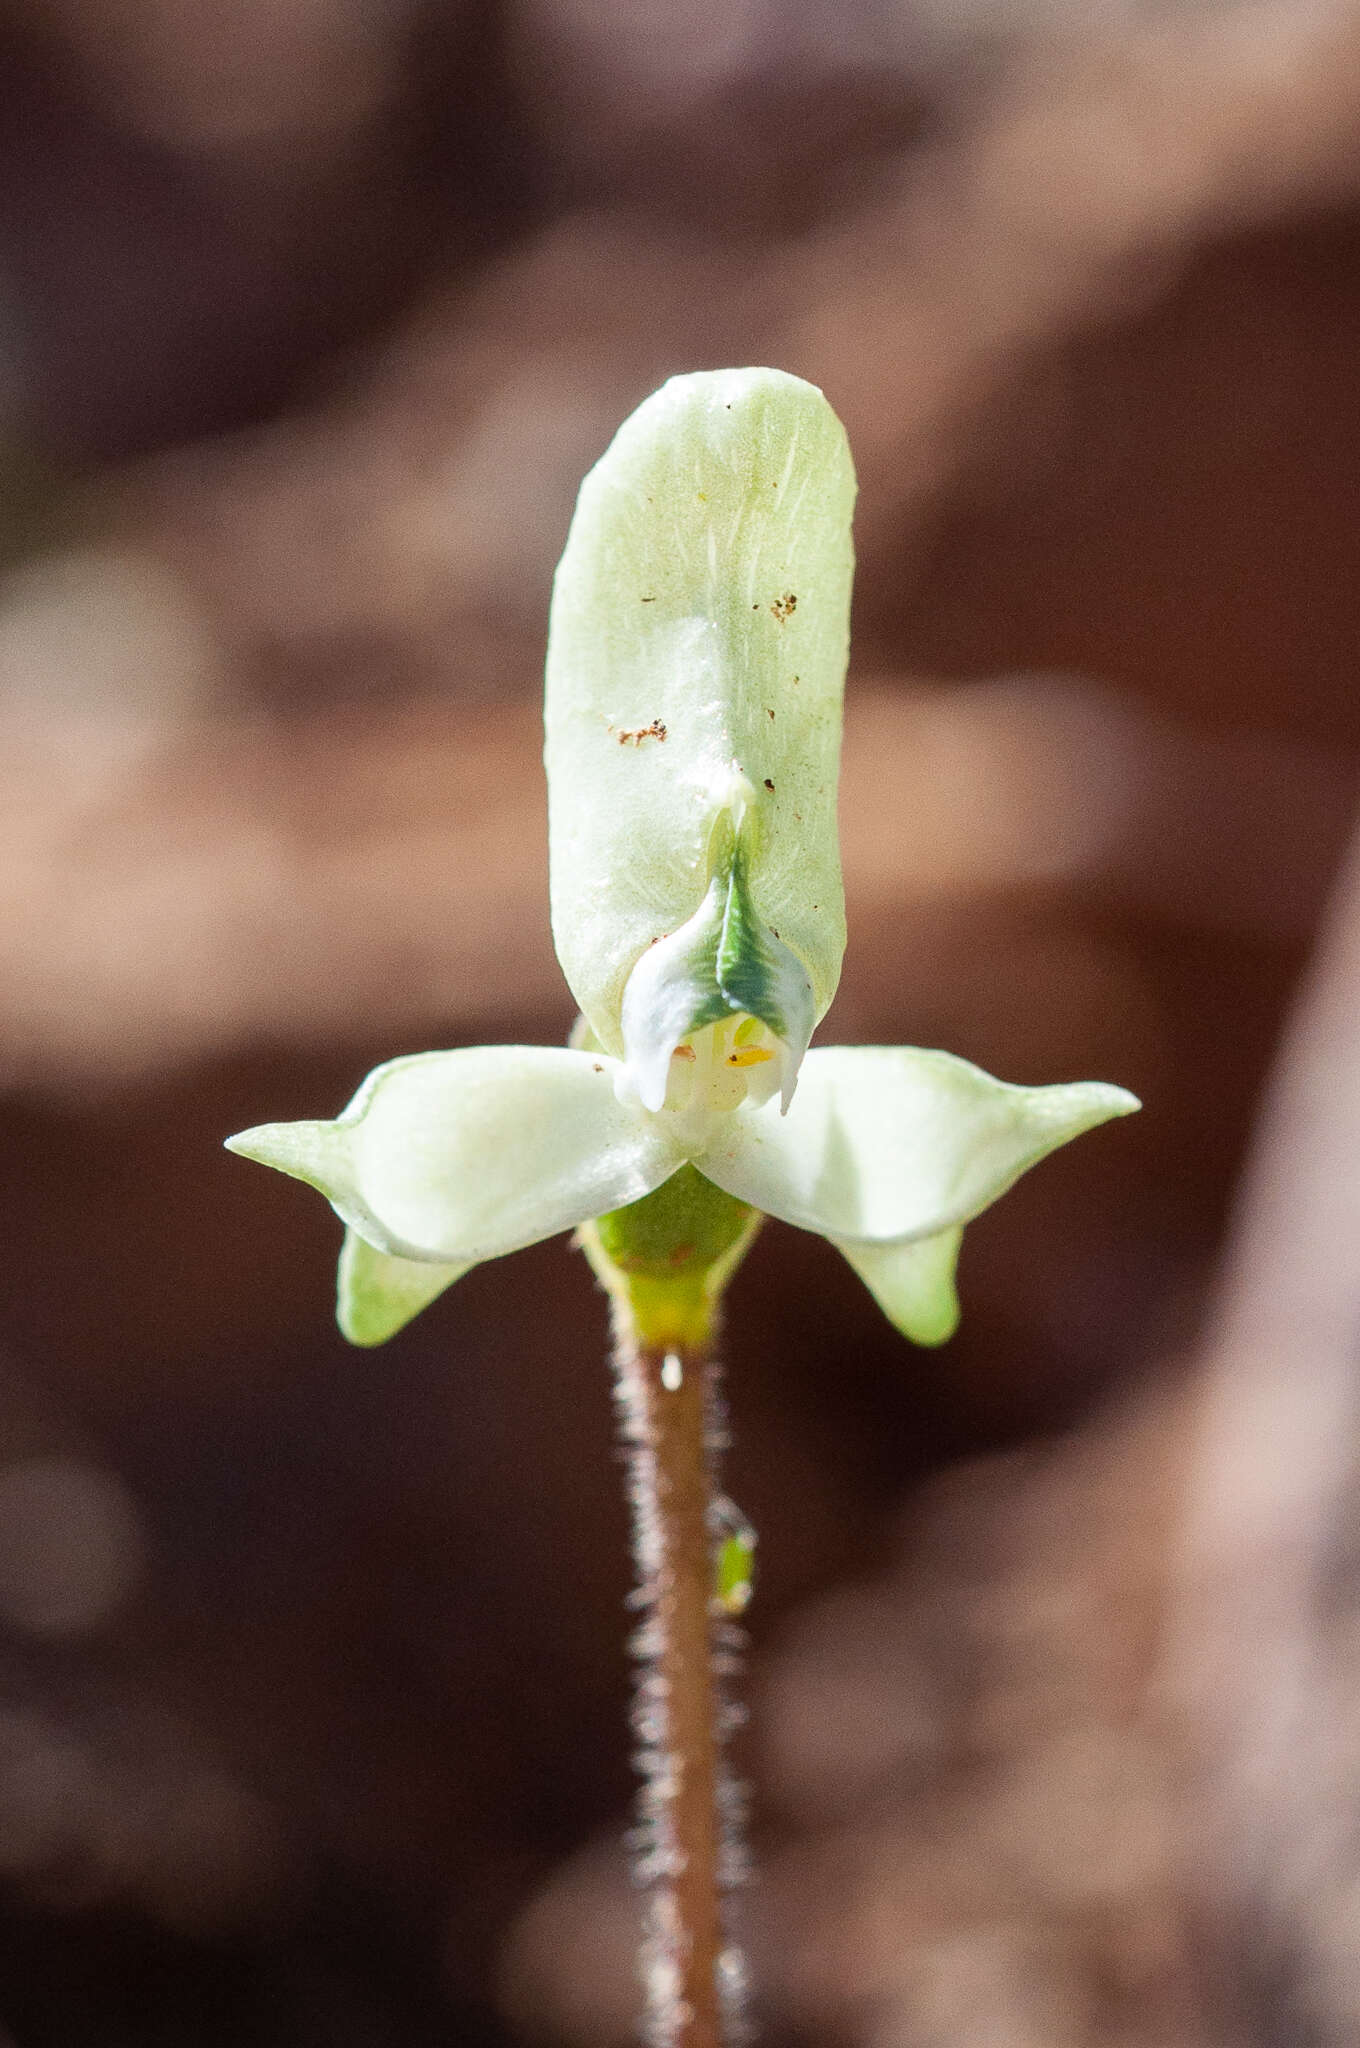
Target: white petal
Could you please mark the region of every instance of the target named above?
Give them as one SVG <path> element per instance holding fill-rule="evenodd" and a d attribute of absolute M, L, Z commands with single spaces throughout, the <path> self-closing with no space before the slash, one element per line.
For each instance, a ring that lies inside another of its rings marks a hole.
<path fill-rule="evenodd" d="M 953 1335 L 961 1315 L 955 1283 L 955 1271 L 964 1229 L 959 1225 L 930 1237 L 883 1242 L 842 1239 L 832 1240 L 874 1295 L 886 1315 L 902 1334 L 920 1345 L 939 1345 Z"/>
<path fill-rule="evenodd" d="M 1027 1168 L 1079 1133 L 1140 1106 L 1128 1091 L 1097 1082 L 1034 1088 L 1012 1086 L 947 1053 L 909 1048 L 852 1047 L 813 1050 L 805 1060 L 793 1105 L 782 1120 L 775 1106 L 737 1110 L 716 1129 L 708 1150 L 696 1162 L 718 1185 L 769 1214 L 833 1238 L 884 1240 L 931 1236 L 970 1219 L 1004 1192 Z"/>
<path fill-rule="evenodd" d="M 666 1123 L 615 1097 L 615 1062 L 586 1052 L 540 1047 L 494 1047 L 415 1055 L 377 1068 L 336 1122 L 263 1126 L 228 1141 L 232 1149 L 308 1181 L 324 1193 L 345 1222 L 373 1247 L 398 1259 L 466 1266 L 517 1249 L 640 1198 L 665 1181 L 684 1161 L 685 1153 Z"/>
<path fill-rule="evenodd" d="M 627 976 L 649 946 L 692 918 L 706 894 L 711 828 L 739 792 L 748 808 L 751 914 L 803 963 L 819 1017 L 836 987 L 845 937 L 836 812 L 842 693 L 848 641 L 854 475 L 843 429 L 821 393 L 803 380 L 764 368 L 675 377 L 634 412 L 584 483 L 554 588 L 547 665 L 546 719 L 553 927 L 557 951 L 576 999 L 606 1049 L 621 1053 L 620 1009 Z"/>
<path fill-rule="evenodd" d="M 377 1250 L 349 1228 L 341 1251 L 337 1279 L 337 1318 L 341 1331 L 352 1344 L 371 1347 L 386 1342 L 468 1270 L 468 1265 L 398 1259 Z"/>

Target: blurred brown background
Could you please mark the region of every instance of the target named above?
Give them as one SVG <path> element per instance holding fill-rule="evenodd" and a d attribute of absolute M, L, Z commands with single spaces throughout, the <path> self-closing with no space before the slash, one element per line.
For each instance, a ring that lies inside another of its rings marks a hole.
<path fill-rule="evenodd" d="M 1107 1077 L 1142 1093 L 1145 1115 L 1052 1161 L 968 1234 L 962 1335 L 939 1355 L 907 1352 L 827 1247 L 771 1226 L 740 1278 L 731 1311 L 732 1492 L 762 1531 L 746 1744 L 764 1876 L 744 1907 L 768 2041 L 866 2048 L 1326 2048 L 1360 2039 L 1360 1624 L 1354 1589 L 1360 1249 L 1360 890 L 1337 893 L 1360 776 L 1360 6 L 1308 0 L 240 0 L 5 0 L 0 7 L 0 1521 L 0 2043 L 9 2048 L 418 2048 L 451 2042 L 608 2048 L 629 2038 L 623 1515 L 611 1445 L 600 1300 L 562 1241 L 474 1274 L 384 1353 L 349 1353 L 329 1324 L 337 1225 L 315 1199 L 220 1152 L 222 1134 L 259 1120 L 331 1113 L 374 1060 L 429 1045 L 563 1037 L 571 1011 L 549 947 L 537 706 L 548 583 L 580 476 L 636 401 L 674 370 L 764 360 L 815 378 L 846 419 L 863 479 L 843 810 L 852 940 L 833 1036 L 945 1045 L 1017 1080 Z"/>

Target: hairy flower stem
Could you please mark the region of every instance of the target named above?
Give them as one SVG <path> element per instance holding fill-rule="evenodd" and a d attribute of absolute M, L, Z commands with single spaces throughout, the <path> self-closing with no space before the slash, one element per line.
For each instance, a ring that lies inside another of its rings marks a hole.
<path fill-rule="evenodd" d="M 626 1305 L 616 1302 L 616 1397 L 626 1455 L 637 1585 L 633 1598 L 644 1614 L 633 1644 L 639 1660 L 634 1710 L 641 1773 L 639 1881 L 647 1891 L 646 1929 L 641 1961 L 646 1997 L 644 2037 L 652 2048 L 729 2048 L 739 2037 L 740 1964 L 724 1936 L 722 1898 L 738 1864 L 736 1797 L 723 1769 L 722 1740 L 727 1714 L 718 1675 L 732 1630 L 715 1611 L 713 1513 L 717 1455 L 724 1442 L 717 1365 L 704 1352 L 655 1349 L 638 1341 Z"/>

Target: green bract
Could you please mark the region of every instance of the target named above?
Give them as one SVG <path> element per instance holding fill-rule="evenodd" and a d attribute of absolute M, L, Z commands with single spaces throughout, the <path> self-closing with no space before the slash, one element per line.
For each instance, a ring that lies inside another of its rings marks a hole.
<path fill-rule="evenodd" d="M 340 1268 L 340 1324 L 356 1343 L 382 1342 L 473 1264 L 599 1219 L 586 1244 L 608 1283 L 682 1343 L 743 1251 L 758 1211 L 823 1234 L 840 1248 L 898 1327 L 921 1343 L 941 1342 L 958 1320 L 953 1275 L 963 1226 L 1029 1166 L 1081 1131 L 1138 1107 L 1126 1090 L 1095 1083 L 1014 1088 L 943 1052 L 881 1048 L 805 1049 L 838 979 L 844 934 L 835 804 L 850 581 L 853 475 L 841 426 L 814 386 L 768 369 L 677 377 L 639 408 L 584 484 L 552 601 L 546 720 L 554 938 L 586 1022 L 573 1049 L 498 1047 L 416 1055 L 376 1069 L 337 1121 L 262 1126 L 229 1141 L 232 1148 L 319 1187 L 349 1227 Z M 645 1200 L 693 1167 L 670 1201 Z"/>

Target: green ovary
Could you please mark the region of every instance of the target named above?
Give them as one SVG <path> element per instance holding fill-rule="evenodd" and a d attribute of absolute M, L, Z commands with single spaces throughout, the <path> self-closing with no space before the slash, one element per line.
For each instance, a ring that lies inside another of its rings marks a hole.
<path fill-rule="evenodd" d="M 635 1203 L 603 1215 L 582 1229 L 581 1240 L 599 1277 L 619 1305 L 627 1310 L 639 1341 L 655 1349 L 701 1349 L 710 1342 L 717 1300 L 763 1220 L 755 1209 L 718 1189 L 691 1165 L 685 1165 L 656 1191 Z"/>

